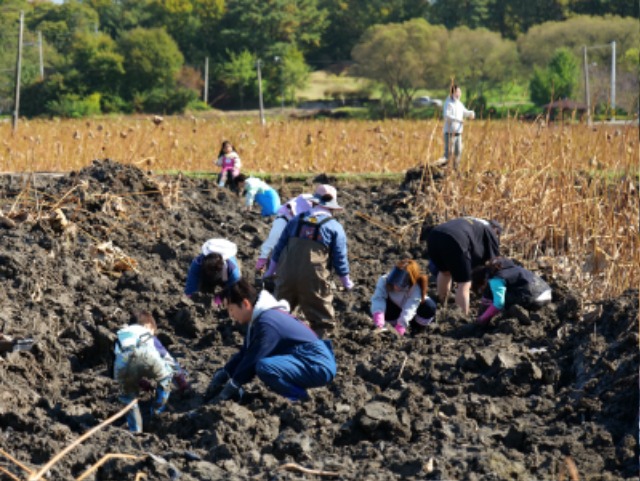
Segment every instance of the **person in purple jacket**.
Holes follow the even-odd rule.
[[[349,290],[354,287],[349,275],[349,264],[347,256],[347,241],[343,226],[334,218],[333,213],[343,208],[337,203],[337,193],[335,188],[329,185],[319,185],[310,201],[313,207],[289,221],[273,251],[269,268],[263,277],[267,278],[276,274],[275,287],[276,297],[286,299],[290,304],[293,311],[298,305],[313,329],[322,337],[334,329],[334,320],[333,295],[330,284],[330,265],[336,271],[345,289]]]
[[[331,382],[336,374],[336,364],[331,342],[327,340],[322,340],[305,324],[290,314],[287,301],[277,301],[267,290],[261,291],[259,296],[252,285],[243,279],[223,292],[222,296],[231,318],[239,324],[247,326],[247,332],[241,350],[237,353],[220,369],[214,375],[207,389],[205,399],[212,399],[214,403],[232,399],[240,400],[243,392],[242,386],[256,376],[270,389],[292,401],[302,401],[308,399],[307,389],[321,387]]]
[[[472,217],[463,217],[448,221],[433,228],[429,234],[427,242],[430,261],[435,267],[431,270],[437,270],[437,289],[438,297],[441,303],[445,302],[451,289],[452,281],[457,283],[455,301],[466,316],[469,312],[469,300],[473,268],[483,264],[492,258],[500,255],[500,244],[499,237],[502,231],[502,226],[495,220],[489,221]]]
[[[188,271],[184,294],[189,297],[198,291],[213,294],[220,290],[228,287],[239,281],[241,277],[241,271],[236,257],[237,251],[237,245],[225,239],[215,238],[206,241],[201,248],[201,254],[194,258]],[[216,305],[220,303],[219,295],[216,295]]]

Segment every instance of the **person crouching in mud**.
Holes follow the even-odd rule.
[[[386,321],[391,323],[398,334],[403,337],[411,322],[424,327],[433,321],[436,311],[436,303],[427,295],[428,279],[426,274],[422,273],[417,262],[411,259],[402,259],[389,273],[379,277],[374,294],[371,300],[371,311],[375,328],[384,329]]]
[[[175,361],[168,353],[164,357],[155,344],[155,335],[157,328],[155,320],[149,313],[143,312],[138,317],[137,323],[126,326],[117,332],[117,339],[115,347],[114,378],[118,383],[121,390],[120,401],[125,404],[132,402],[139,394],[140,388],[150,381],[156,383],[156,392],[151,411],[151,416],[160,415],[165,409],[170,395],[172,379],[176,376],[175,382],[181,387],[188,388],[184,374],[178,373]],[[128,412],[127,419],[128,427],[131,432],[141,433],[143,429],[142,417],[138,403]]]
[[[259,297],[254,287],[244,278],[223,292],[222,297],[231,318],[240,325],[247,326],[247,331],[241,350],[230,359],[213,377],[205,395],[206,400],[213,398],[214,403],[232,399],[237,400],[241,399],[243,393],[242,386],[256,376],[270,389],[292,401],[303,401],[308,399],[307,389],[324,386],[332,381],[336,374],[336,364],[331,342],[327,340],[322,340],[304,323],[289,313],[289,304],[285,301],[278,301],[266,290],[261,291]]]
[[[214,303],[219,308],[221,304],[219,291],[232,285],[240,280],[241,273],[237,257],[237,245],[225,239],[215,238],[205,242],[201,249],[201,254],[194,258],[188,271],[184,294],[188,297],[199,291],[204,293],[215,294]]]
[[[472,273],[472,290],[479,295],[484,294],[480,302],[488,308],[475,321],[480,325],[488,325],[491,319],[504,309],[514,305],[519,305],[527,309],[535,309],[551,302],[552,296],[551,287],[538,275],[516,264],[512,260],[502,257],[497,257],[488,261],[485,265],[476,267]]]

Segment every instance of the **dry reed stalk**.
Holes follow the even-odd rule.
[[[292,471],[324,477],[338,477],[341,475],[340,472],[326,471],[322,470],[312,469],[306,468],[296,463],[286,463],[276,468],[279,470],[283,470]]]
[[[12,473],[1,466],[0,467],[0,471],[10,477],[12,480],[17,481],[21,481],[19,478]]]
[[[403,361],[398,374],[397,379],[401,379],[401,377],[405,368],[408,359],[408,355],[406,353],[403,360]]]
[[[104,456],[96,463],[86,470],[79,476],[74,481],[81,481],[90,475],[105,463],[111,459],[125,459],[138,460],[142,457],[128,454],[116,453],[112,453]]]
[[[104,427],[110,424],[124,415],[138,402],[137,397],[121,410],[109,418],[85,433],[57,454],[36,473],[31,475],[28,479],[28,481],[37,481],[42,478],[43,475],[64,456],[88,438]]]
[[[34,471],[16,459],[8,453],[2,449],[0,449],[0,454],[1,454],[7,458],[20,468],[29,474],[32,474]]]

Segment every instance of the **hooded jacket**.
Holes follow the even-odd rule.
[[[306,325],[289,313],[289,304],[286,300],[277,301],[268,291],[264,290],[260,293],[254,309],[241,350],[228,361],[224,368],[235,384],[239,386],[249,381],[255,376],[257,363],[262,359],[274,356],[291,354],[298,345],[318,342],[318,336]]]

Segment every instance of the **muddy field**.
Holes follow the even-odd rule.
[[[322,479],[317,475],[282,469],[288,463],[323,471],[326,479],[369,480],[403,479],[478,480],[638,479],[638,291],[632,290],[584,311],[584,303],[562,279],[549,279],[555,290],[553,305],[535,313],[513,309],[482,329],[452,309],[440,309],[436,324],[405,338],[373,332],[367,306],[378,276],[402,255],[414,256],[426,267],[425,248],[419,234],[430,227],[414,221],[411,184],[338,184],[355,290],[337,293],[335,301],[340,327],[334,339],[339,368],[336,380],[326,388],[311,390],[311,401],[294,405],[265,390],[259,382],[250,385],[243,404],[202,405],[202,395],[212,374],[239,347],[243,335],[223,312],[214,311],[207,296],[185,299],[181,293],[189,264],[207,238],[224,236],[237,243],[244,273],[251,279],[259,245],[271,226],[256,213],[240,214],[238,197],[206,180],[160,179],[128,166],[104,160],[71,175],[46,180],[6,177],[0,180],[0,272],[0,327],[6,336],[36,339],[31,351],[5,352],[0,358],[0,448],[35,471],[74,440],[122,408],[107,367],[115,331],[141,309],[151,310],[160,324],[160,338],[188,371],[194,392],[170,399],[170,409],[139,435],[130,435],[122,418],[94,434],[51,468],[46,479],[75,479],[109,453],[136,455],[138,459],[110,459],[85,480],[133,480],[139,472],[155,480]],[[284,198],[314,189],[310,183],[279,186]],[[30,475],[2,454],[0,466],[23,480]],[[408,224],[401,243],[394,234]],[[13,479],[0,471],[0,479]]]

